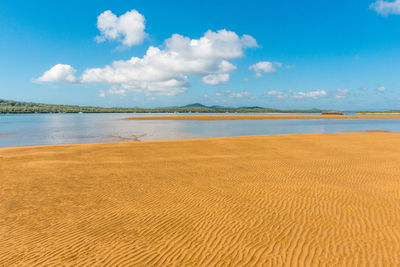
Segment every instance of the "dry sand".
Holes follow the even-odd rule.
[[[400,133],[345,133],[333,134],[283,135],[171,141],[8,148],[0,149],[0,266],[281,266],[334,266],[400,266]]]
[[[125,118],[128,120],[199,120],[203,121],[218,120],[254,120],[277,119],[400,119],[400,116],[396,115],[292,115],[294,114],[288,115],[258,115],[247,115],[191,115],[157,116],[133,117]]]

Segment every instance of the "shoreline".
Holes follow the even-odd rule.
[[[258,120],[281,119],[400,119],[400,115],[237,115],[231,114],[233,115],[192,115],[160,116],[154,116],[134,117],[130,117],[124,119],[126,120],[195,120],[202,121],[225,120]]]
[[[274,135],[111,143],[1,148],[0,153],[1,187],[0,194],[0,265],[33,266],[39,262],[44,265],[78,265],[82,266],[105,265],[155,266],[160,265],[188,266],[233,265],[282,265],[286,263],[309,266],[314,264],[343,265],[396,265],[400,260],[400,216],[398,205],[400,198],[400,176],[398,172],[400,148],[400,133],[364,132],[359,133],[305,134]]]

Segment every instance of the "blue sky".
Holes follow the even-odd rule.
[[[244,106],[260,106],[287,109],[296,108],[359,109],[400,109],[400,0],[392,1],[261,1],[73,1],[59,3],[52,1],[14,1],[2,0],[0,6],[0,98],[47,103],[131,107],[152,107],[182,105],[195,102],[211,105]]]

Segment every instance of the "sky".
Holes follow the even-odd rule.
[[[234,1],[209,0],[197,1],[73,1],[35,1],[1,0],[0,5],[0,99],[47,103],[118,107],[153,107],[178,106],[198,102],[206,105],[241,106],[258,106],[283,109],[312,109],[375,110],[400,109],[400,0],[392,1],[341,0],[335,1],[268,1]]]

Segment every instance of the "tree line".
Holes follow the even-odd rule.
[[[188,105],[181,107],[148,108],[123,108],[113,107],[109,108],[101,107],[67,105],[45,104],[37,103],[6,100],[0,99],[0,113],[68,113],[176,113],[174,112],[183,113],[279,113],[318,113],[322,111],[314,109],[312,110],[282,110],[258,107],[242,107],[238,108],[226,107],[210,107],[199,104]]]

